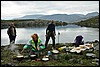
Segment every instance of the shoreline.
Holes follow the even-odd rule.
[[[97,40],[93,41],[88,41],[83,43],[85,44],[86,43],[91,43],[89,44],[93,43],[93,44],[95,48],[95,49],[99,50],[99,41]],[[56,43],[56,47],[58,45],[63,45],[70,46],[68,45],[74,46],[74,43]],[[1,47],[6,47],[11,45],[9,44],[7,45],[1,45]],[[22,45],[22,46],[26,44],[19,44],[15,43],[15,45]],[[53,44],[49,44],[47,45],[51,45]]]
[[[92,41],[87,41],[83,43],[99,43],[99,40],[96,40]],[[70,43],[72,44],[74,42],[66,43],[55,43],[58,44],[70,44]],[[8,46],[9,44],[5,45],[0,45],[3,46]],[[22,44],[20,43],[14,43],[17,44]],[[24,44],[24,43],[23,42],[23,44]]]

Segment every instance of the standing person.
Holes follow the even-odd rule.
[[[82,35],[78,35],[77,37],[76,35],[75,42],[75,47],[79,47],[79,45],[83,45],[84,44],[82,40],[83,38],[83,36]]]
[[[16,29],[13,22],[12,24],[11,22],[11,24],[8,29],[7,32],[8,35],[10,40],[10,44],[15,43],[16,33]]]
[[[37,34],[35,34],[31,35],[31,37],[32,39],[28,41],[28,43],[24,46],[22,51],[21,52],[22,54],[24,50],[28,48],[31,49],[31,52],[29,53],[30,55],[38,52],[41,52],[45,47],[42,43],[42,42]]]
[[[45,46],[47,47],[48,42],[51,36],[53,42],[52,45],[54,49],[55,47],[55,34],[56,36],[55,31],[55,26],[53,21],[52,20],[51,24],[49,24],[46,30],[46,37]]]

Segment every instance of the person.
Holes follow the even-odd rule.
[[[30,51],[29,55],[34,54],[37,52],[41,52],[44,48],[45,50],[45,45],[42,44],[42,40],[39,38],[38,34],[35,34],[31,35],[31,37],[32,39],[28,41],[28,43],[24,45],[23,50],[21,52],[22,54],[24,50],[29,48],[30,49],[32,50]]]
[[[16,33],[16,29],[14,25],[14,23],[10,23],[12,24],[8,27],[7,33],[9,37],[10,41],[10,45],[12,43],[15,43]]]
[[[75,42],[75,47],[79,47],[79,45],[83,45],[84,44],[82,40],[83,38],[83,36],[82,35],[78,35],[77,37],[76,35]]]
[[[45,46],[47,47],[48,42],[51,36],[53,42],[52,45],[54,49],[55,47],[55,34],[56,36],[55,31],[55,25],[53,20],[48,26],[46,30],[46,37]]]

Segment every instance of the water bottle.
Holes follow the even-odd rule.
[[[48,50],[48,56],[52,55],[51,54],[50,50],[49,52]]]

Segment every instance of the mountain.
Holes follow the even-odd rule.
[[[26,15],[20,18],[18,19],[39,19],[37,18],[41,17],[45,15]]]
[[[49,20],[61,21],[69,23],[78,22],[82,20],[85,20],[99,15],[99,13],[97,12],[91,12],[93,13],[89,13],[85,15],[81,14],[60,14],[46,15],[26,15],[18,19],[36,19]]]
[[[39,19],[54,20],[59,21],[64,21],[62,22],[66,21],[64,22],[70,22],[77,21],[82,18],[83,15],[79,14],[69,14],[71,15],[63,14],[52,14],[54,15],[49,15],[40,17]]]
[[[98,12],[91,12],[93,13],[89,13],[85,16],[87,17],[91,17],[98,16]]]

